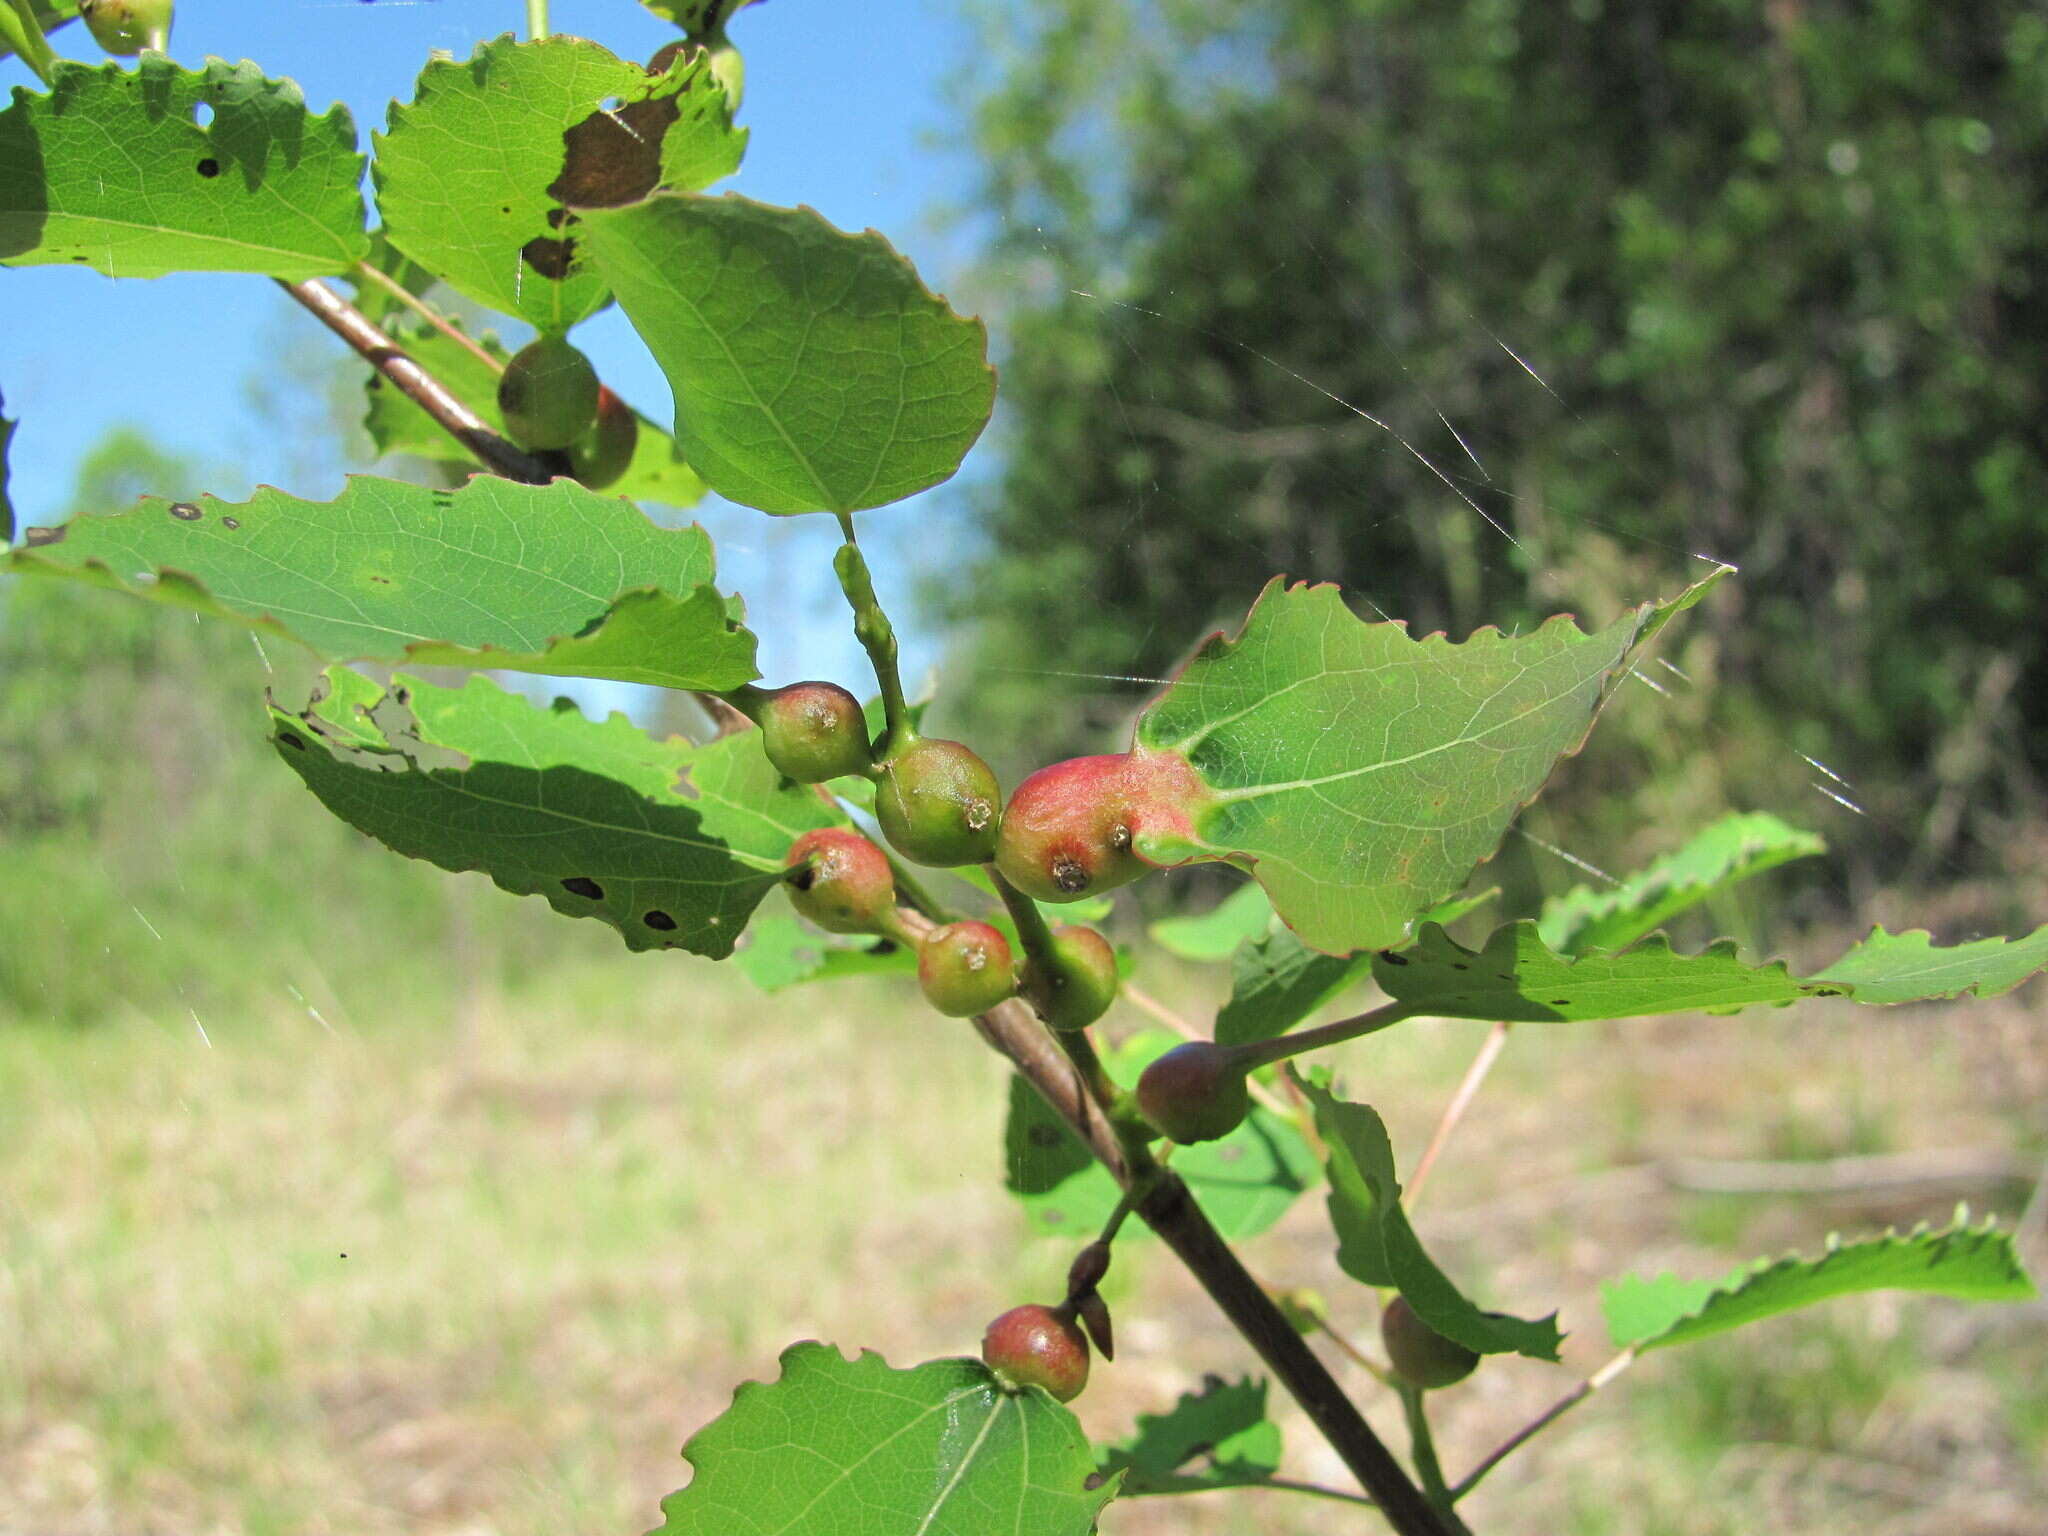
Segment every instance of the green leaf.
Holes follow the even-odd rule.
[[[1903,1237],[1893,1233],[1843,1246],[1831,1238],[1822,1258],[1761,1260],[1718,1281],[1688,1282],[1669,1275],[1622,1278],[1602,1286],[1602,1307],[1613,1343],[1645,1350],[1700,1339],[1774,1315],[1846,1294],[1883,1289],[1929,1292],[1965,1300],[2030,1300],[2037,1292],[2024,1270],[2008,1233],[1967,1226],[1961,1212],[1954,1226],[1938,1234],[1923,1226]]]
[[[377,197],[392,242],[459,292],[490,308],[520,316],[544,331],[563,332],[608,302],[607,285],[585,262],[575,207],[636,200],[659,186],[695,190],[737,169],[747,134],[730,126],[724,98],[699,51],[686,51],[658,76],[588,40],[563,36],[521,44],[508,36],[480,45],[468,62],[437,58],[421,73],[412,105],[393,103],[386,132],[375,136]]]
[[[1236,1044],[1267,1040],[1286,1032],[1370,974],[1374,957],[1370,952],[1347,957],[1333,957],[1308,948],[1289,929],[1277,928],[1240,948],[1233,958],[1233,994],[1216,1018],[1214,1036],[1219,1043]],[[1418,933],[1430,923],[1447,924],[1498,897],[1497,887],[1475,895],[1453,898],[1430,909],[1419,922]]]
[[[1241,944],[1265,934],[1275,917],[1270,900],[1257,883],[1245,883],[1207,913],[1169,917],[1152,922],[1147,930],[1154,942],[1181,959],[1197,962],[1215,962],[1229,958]]]
[[[1315,1158],[1297,1131],[1283,1118],[1255,1105],[1245,1123],[1222,1140],[1178,1148],[1172,1161],[1220,1232],[1231,1241],[1249,1237],[1268,1229],[1316,1179]],[[1094,1236],[1120,1199],[1116,1184],[1065,1124],[1021,1077],[1012,1080],[1005,1144],[1006,1186],[1020,1199],[1033,1229],[1048,1236]],[[1131,1087],[1148,1063],[1180,1041],[1164,1031],[1142,1031],[1106,1055],[1106,1065],[1116,1081]]]
[[[1124,1442],[1102,1448],[1100,1466],[1105,1475],[1123,1474],[1121,1493],[1124,1497],[1187,1493],[1267,1482],[1279,1468],[1282,1447],[1280,1427],[1266,1416],[1267,1383],[1247,1378],[1233,1383],[1211,1377],[1200,1394],[1185,1393],[1167,1414],[1139,1414],[1136,1433]]]
[[[1581,885],[1545,902],[1538,926],[1545,943],[1563,955],[1624,948],[1715,893],[1786,862],[1826,852],[1822,837],[1792,827],[1769,813],[1735,813],[1716,821],[1672,853],[1664,855],[1611,889],[1600,890]]]
[[[779,880],[788,846],[800,833],[836,820],[819,796],[781,780],[746,733],[696,747],[676,737],[657,742],[621,714],[590,721],[565,700],[542,708],[479,676],[455,689],[398,676],[388,696],[339,670],[329,674],[334,690],[297,716],[272,708],[273,741],[280,755],[334,815],[397,851],[453,871],[481,870],[508,892],[544,896],[559,913],[611,923],[632,950],[681,948],[720,959],[731,953],[754,908]]]
[[[584,246],[672,383],[678,442],[692,467],[722,496],[772,513],[849,512],[894,502],[951,477],[987,422],[995,393],[983,326],[954,314],[879,234],[845,235],[808,208],[779,209],[731,195],[718,198],[669,195],[583,216]]]
[[[1526,1022],[1613,1019],[1692,1011],[1727,1013],[1758,1004],[1784,1005],[1804,997],[1843,997],[1865,1004],[1888,1005],[1974,993],[1988,997],[2010,990],[2048,964],[2048,926],[2021,940],[1991,938],[1941,950],[1923,930],[1893,936],[1880,928],[1835,964],[1807,979],[1792,977],[1781,961],[1753,967],[1740,960],[1733,940],[1721,940],[1694,956],[1676,953],[1661,933],[1617,954],[1596,953],[1569,960],[1546,947],[1536,925],[1526,920],[1497,928],[1480,951],[1465,949],[1431,924],[1409,952],[1376,954],[1370,961],[1374,979],[1387,995],[1431,1016]]]
[[[979,1360],[942,1359],[899,1371],[871,1351],[850,1362],[828,1345],[802,1342],[783,1352],[778,1382],[742,1384],[730,1409],[692,1437],[682,1450],[695,1472],[689,1485],[662,1501],[666,1519],[656,1536],[983,1536],[998,1530],[1044,1536],[1088,1536],[1116,1489],[1114,1480],[1096,1484],[1094,1456],[1076,1418],[1041,1390],[1007,1393]]]
[[[761,910],[748,926],[743,946],[736,953],[735,964],[761,990],[772,993],[807,982],[832,980],[854,975],[915,973],[917,962],[916,951],[885,939],[827,934],[806,925],[786,908]]]
[[[1885,1005],[1966,995],[1992,997],[2010,991],[2048,965],[2048,924],[2022,939],[1989,938],[1938,949],[1925,929],[1892,934],[1879,926],[1861,943],[1812,979],[1816,982],[1848,986],[1855,1002]]]
[[[1212,857],[1247,864],[1304,944],[1333,954],[1393,945],[1407,936],[1416,913],[1460,889],[1478,862],[1491,855],[1515,813],[1535,796],[1559,759],[1582,743],[1599,708],[1641,648],[1672,616],[1698,602],[1724,572],[1723,568],[1670,601],[1647,604],[1591,636],[1562,616],[1519,638],[1484,628],[1457,645],[1438,635],[1415,641],[1399,623],[1364,623],[1350,614],[1335,586],[1269,584],[1235,638],[1212,637],[1138,722],[1137,748],[1185,758],[1208,795],[1187,807],[1192,823],[1185,833],[1154,831],[1139,838],[1140,852],[1157,864]]]
[[[1612,1019],[1691,1011],[1732,1012],[1757,1004],[1784,1005],[1806,996],[1842,996],[1848,991],[1840,984],[1793,979],[1781,961],[1755,967],[1740,960],[1733,940],[1720,940],[1695,956],[1676,953],[1663,935],[1656,935],[1617,955],[1595,954],[1572,961],[1546,947],[1534,922],[1523,920],[1497,928],[1478,952],[1463,947],[1434,925],[1425,925],[1418,942],[1408,951],[1371,957],[1372,976],[1389,997],[1412,1005],[1418,1014],[1486,1020],[1543,1021]]]
[[[363,424],[380,454],[404,453],[473,470],[475,461],[421,408],[372,369],[364,380],[368,408]],[[503,424],[497,401],[498,372],[467,347],[434,327],[421,322],[400,325],[392,332],[399,345],[493,429],[503,434]],[[707,487],[679,456],[670,434],[636,411],[639,427],[633,456],[620,480],[603,488],[604,495],[686,508],[701,500]],[[493,333],[485,332],[476,343],[502,366],[509,355]]]
[[[10,471],[8,456],[12,438],[19,423],[0,414],[0,544],[12,544],[15,531],[15,518],[8,490]],[[4,409],[4,396],[0,396],[0,409]]]
[[[266,79],[254,64],[210,60],[202,73],[183,70],[160,54],[144,54],[134,70],[60,62],[48,96],[15,88],[12,105],[0,113],[0,264],[83,264],[112,277],[157,277],[182,270],[261,273],[291,281],[346,271],[369,250],[360,185],[364,166],[350,113],[338,104],[316,118],[295,82]],[[194,119],[202,106],[213,113],[206,127]]]
[[[1481,1354],[1512,1352],[1555,1362],[1561,1337],[1553,1315],[1535,1321],[1482,1310],[1466,1299],[1425,1253],[1403,1210],[1390,1140],[1379,1115],[1368,1106],[1341,1101],[1314,1082],[1302,1081],[1328,1149],[1329,1213],[1339,1240],[1338,1264],[1347,1274],[1367,1285],[1396,1287],[1426,1324],[1437,1332]]]
[[[662,530],[625,502],[560,480],[541,488],[479,475],[454,491],[357,476],[334,502],[310,503],[264,487],[245,503],[143,501],[130,511],[78,517],[56,529],[33,529],[0,569],[71,577],[227,619],[297,642],[326,660],[370,659],[594,677],[695,689],[728,689],[756,677],[753,635],[730,621],[725,600],[714,587],[711,542],[701,529]]]

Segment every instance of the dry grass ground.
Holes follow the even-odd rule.
[[[479,990],[456,1018],[364,992],[322,1012],[209,1023],[135,1018],[87,1030],[0,1023],[0,1531],[4,1536],[630,1533],[657,1524],[657,1500],[688,1476],[677,1447],[796,1338],[875,1348],[897,1363],[973,1349],[988,1315],[1054,1289],[1069,1251],[1030,1236],[998,1189],[1001,1070],[969,1035],[916,1010],[898,985],[866,982],[765,1000],[705,965],[611,958],[578,933],[569,958],[513,988]],[[1818,1243],[1827,1231],[1945,1219],[1958,1196],[2014,1217],[2033,1181],[1978,1174],[1957,1182],[1739,1201],[1673,1189],[1649,1167],[1671,1156],[1784,1159],[1976,1148],[2028,1167],[2043,1155],[2047,1059],[2041,985],[1992,1005],[1890,1014],[1843,1008],[1612,1029],[1524,1030],[1482,1098],[1418,1215],[1426,1240],[1491,1303],[1526,1311],[1562,1305],[1573,1367],[1600,1363],[1596,1283],[1629,1267],[1715,1273],[1738,1256]],[[1644,1363],[1499,1472],[1467,1508],[1478,1532],[2038,1536],[2048,1523],[2048,1335],[2041,1307],[1993,1309],[1886,1296],[1847,1302]],[[1254,1364],[1162,1251],[1131,1243],[1110,1289],[1124,1352],[1076,1407],[1102,1439],[1201,1381]],[[1427,1023],[1357,1047],[1340,1062],[1356,1095],[1381,1105],[1410,1161],[1482,1031]],[[1112,1507],[1111,1536],[1372,1531],[1373,1516],[1329,1503],[1232,1493]],[[1453,1475],[1575,1379],[1557,1368],[1510,1360],[1441,1397],[1445,1457]],[[1374,1303],[1332,1269],[1319,1198],[1308,1199],[1249,1255],[1269,1280],[1320,1286],[1344,1329],[1371,1338]],[[1287,1410],[1289,1472],[1339,1482],[1342,1472]],[[1376,1423],[1395,1430],[1393,1404],[1353,1371]],[[1154,985],[1190,999],[1216,978],[1167,973]]]

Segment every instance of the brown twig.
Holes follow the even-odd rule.
[[[1173,1170],[1155,1164],[1137,1181],[1116,1126],[1091,1094],[1079,1070],[1027,1005],[1015,998],[975,1018],[975,1027],[1066,1122],[1133,1198],[1135,1212],[1161,1236],[1301,1406],[1378,1505],[1399,1536],[1448,1536],[1447,1528],[1330,1373],[1218,1233]],[[913,934],[930,929],[929,921],[907,910],[899,915]]]
[[[528,484],[544,485],[557,476],[556,469],[502,437],[413,359],[366,316],[324,284],[311,279],[291,284],[280,279],[278,284],[414,402],[493,474]]]
[[[392,277],[367,262],[357,262],[357,273],[382,287],[396,300],[419,316],[444,335],[464,348],[496,374],[503,374],[506,365],[460,328]]]
[[[1503,1049],[1511,1024],[1503,1020],[1493,1026],[1446,1107],[1437,1127],[1408,1184],[1403,1203],[1412,1212],[1427,1178],[1448,1141]]]

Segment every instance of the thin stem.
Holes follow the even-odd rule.
[[[29,0],[11,0],[11,7],[15,20],[0,16],[0,28],[23,62],[46,85],[53,85],[53,69],[58,57],[47,41]]]
[[[1134,984],[1127,981],[1120,988],[1121,994],[1135,1006],[1184,1038],[1191,1041],[1203,1038],[1191,1023]]]
[[[1375,1501],[1368,1497],[1348,1491],[1290,1479],[1274,1477],[1263,1480],[1258,1486],[1279,1491],[1286,1491],[1366,1507],[1376,1507]]]
[[[502,374],[506,365],[449,320],[388,274],[367,262],[357,262],[357,274],[374,282],[450,339],[462,346],[495,373]]]
[[[1316,1028],[1292,1033],[1236,1048],[1238,1058],[1247,1072],[1310,1051],[1349,1041],[1386,1028],[1412,1017],[1416,1011],[1411,1005],[1401,1002],[1391,1002],[1378,1008]]]
[[[549,7],[548,0],[526,0],[527,29],[531,40],[538,41],[546,38],[550,35],[549,26]]]
[[[874,753],[877,763],[887,762],[914,739],[898,667],[898,643],[893,627],[877,597],[869,568],[858,546],[850,514],[839,515],[844,541],[834,559],[834,570],[855,617],[855,633],[869,657],[876,674],[884,708],[885,724],[883,736]]]
[[[1393,1379],[1387,1367],[1381,1364],[1343,1334],[1334,1329],[1326,1316],[1314,1317],[1315,1325],[1337,1348],[1357,1365],[1384,1385],[1393,1385]]]
[[[1452,1508],[1453,1496],[1445,1481],[1434,1445],[1422,1390],[1403,1383],[1398,1390],[1403,1406],[1411,1441],[1411,1454],[1424,1494],[1453,1529],[1462,1532],[1464,1528]]]
[[[393,342],[391,338],[352,305],[322,283],[311,279],[296,283],[279,281],[279,285],[421,408],[492,473],[512,480],[539,485],[548,483],[559,472],[547,462],[525,452],[494,431],[465,404]]]
[[[1450,1491],[1452,1500],[1462,1499],[1492,1470],[1517,1449],[1581,1402],[1610,1383],[1630,1366],[1636,1358],[1636,1350],[1632,1346],[1622,1351],[1587,1379],[1491,1452],[1460,1482]]]
[[[1500,1021],[1493,1026],[1446,1107],[1438,1125],[1407,1186],[1403,1204],[1412,1212],[1425,1182],[1453,1132],[1472,1102],[1505,1045],[1512,1022]]]

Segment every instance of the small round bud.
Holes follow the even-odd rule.
[[[1245,1120],[1250,1108],[1249,1086],[1236,1050],[1209,1042],[1195,1041],[1176,1046],[1152,1062],[1140,1077],[1136,1093],[1141,1112],[1163,1134],[1176,1143],[1188,1144],[1221,1139]]]
[[[918,949],[918,980],[925,997],[935,1010],[951,1017],[969,1017],[989,1010],[1015,993],[1011,947],[1001,931],[979,921],[962,921],[935,928],[926,935]]]
[[[1419,1389],[1434,1389],[1451,1385],[1470,1375],[1480,1361],[1477,1353],[1435,1332],[1418,1317],[1405,1297],[1396,1296],[1384,1310],[1381,1321],[1382,1340],[1395,1376]]]
[[[629,467],[637,447],[639,421],[635,411],[606,386],[599,385],[596,423],[567,449],[574,478],[587,488],[600,491],[616,483]]]
[[[807,831],[792,844],[786,860],[791,903],[800,914],[827,931],[841,933],[886,933],[894,923],[894,877],[883,851],[858,833],[841,827]]]
[[[523,448],[536,451],[568,448],[592,427],[598,416],[600,384],[596,373],[586,356],[563,337],[544,335],[527,345],[511,359],[499,380],[498,403],[507,434]]]
[[[1061,1402],[1072,1401],[1086,1386],[1090,1365],[1088,1341],[1065,1310],[1025,1304],[1004,1313],[989,1324],[982,1340],[982,1357],[989,1367],[1013,1390],[1037,1385]]]
[[[1107,1012],[1117,993],[1120,983],[1114,950],[1101,934],[1090,928],[1068,925],[1053,930],[1053,951],[1048,964],[1028,963],[1022,990],[1042,1019],[1054,1030],[1077,1030],[1087,1027]]]
[[[166,46],[173,15],[173,0],[79,0],[78,13],[100,46],[110,55],[133,56],[147,49],[163,50]]]
[[[1000,818],[1001,789],[992,772],[977,754],[958,742],[921,739],[886,765],[877,788],[876,815],[884,834],[899,853],[913,862],[938,867],[955,867],[986,862],[992,857]]]
[[[767,695],[756,715],[769,761],[779,772],[799,783],[819,783],[840,776],[866,773],[870,765],[868,734],[862,707],[852,693],[830,682],[811,681],[793,684]]]

